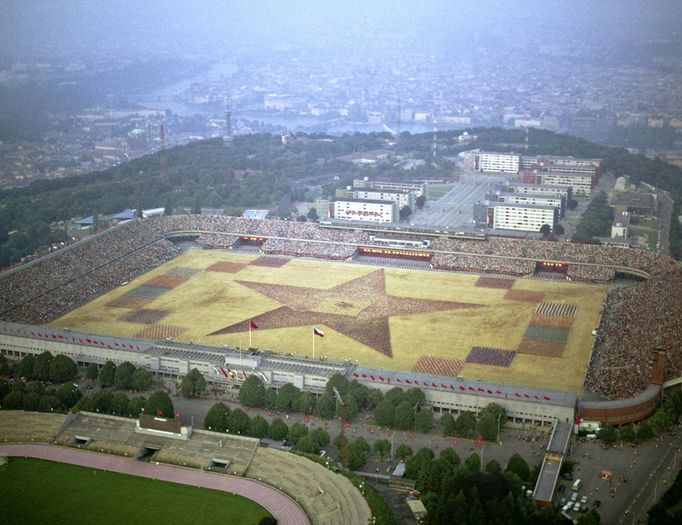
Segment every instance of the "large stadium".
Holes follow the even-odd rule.
[[[575,396],[587,390],[607,400],[631,399],[646,392],[653,379],[656,348],[666,350],[664,379],[680,376],[679,320],[669,314],[680,286],[680,273],[671,259],[649,252],[614,247],[500,238],[483,238],[437,232],[364,228],[230,217],[174,216],[127,222],[51,256],[17,269],[0,280],[0,317],[7,322],[3,330],[41,341],[40,350],[68,340],[82,349],[105,344],[87,334],[107,336],[108,357],[135,347],[195,348],[212,354],[199,368],[213,382],[228,381],[237,386],[248,374],[260,371],[253,357],[247,367],[241,356],[266,355],[284,367],[288,359],[297,366],[322,367],[328,371],[312,380],[264,374],[274,386],[290,380],[315,390],[335,371],[382,386],[418,386],[435,391],[526,398],[529,402],[561,399],[576,409]],[[30,326],[78,332],[86,337],[47,334]],[[3,350],[18,357],[23,353],[8,345]],[[612,286],[625,275],[629,286]],[[239,362],[225,373],[238,351]],[[480,382],[475,385],[456,385],[456,381]],[[314,337],[313,326],[326,335]],[[188,361],[172,375],[180,376]]]

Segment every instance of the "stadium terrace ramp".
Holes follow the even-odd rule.
[[[541,507],[546,507],[551,506],[552,498],[558,479],[563,461],[567,453],[573,426],[571,421],[556,421],[554,425],[543,463],[541,469],[533,494],[533,498],[537,505]]]

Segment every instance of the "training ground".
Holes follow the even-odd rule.
[[[325,337],[315,339],[315,357],[337,360],[348,359],[368,367],[449,375],[461,375],[465,378],[579,392],[584,379],[606,287],[549,280],[482,277],[478,275],[299,259],[278,258],[218,251],[193,249],[52,322],[52,326],[108,335],[161,339],[165,338],[204,345],[249,347],[248,319],[253,319],[259,328],[251,333],[253,347],[312,357],[313,347],[312,325],[324,331]]]

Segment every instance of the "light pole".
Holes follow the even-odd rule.
[[[414,419],[414,427],[415,433],[417,428],[417,423],[416,419],[417,415],[417,410],[419,406],[419,402],[418,400],[414,407],[415,416]]]
[[[497,418],[497,439],[498,445],[500,442],[500,426],[502,413],[500,413]]]

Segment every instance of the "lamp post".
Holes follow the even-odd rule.
[[[497,439],[498,445],[500,442],[500,426],[502,413],[500,413],[497,418]]]
[[[414,428],[415,432],[417,428],[417,423],[416,419],[417,415],[417,410],[419,406],[419,401],[415,404],[414,409],[415,414],[414,421]]]

